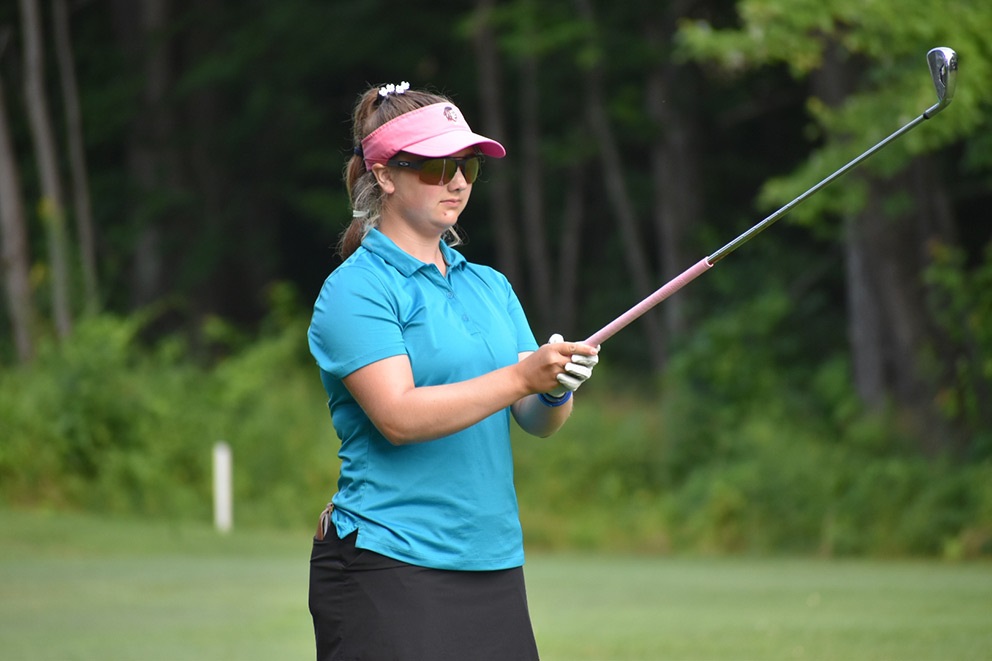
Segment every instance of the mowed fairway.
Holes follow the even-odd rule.
[[[992,659],[992,565],[952,565],[935,563],[753,559],[692,560],[686,559],[554,558],[535,558],[528,574],[532,613],[545,661],[608,659],[643,660],[766,660],[793,659],[899,661]]]
[[[533,618],[544,661],[818,659],[857,660],[992,660],[992,564],[977,563],[655,558],[530,554],[526,570]],[[205,526],[112,520],[74,515],[23,513],[0,510],[0,658],[7,660],[273,660],[313,658],[311,629],[306,603],[308,532],[237,531],[221,536]]]

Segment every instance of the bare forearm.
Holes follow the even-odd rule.
[[[527,396],[529,392],[526,381],[519,375],[517,365],[512,365],[466,381],[435,386],[411,387],[395,395],[396,399],[376,405],[375,400],[367,407],[367,412],[380,432],[393,444],[400,445],[429,441],[461,431]]]
[[[434,440],[462,430],[507,407],[514,406],[513,413],[519,424],[532,435],[545,436],[557,430],[568,416],[572,405],[570,401],[557,407],[544,405],[534,394],[549,392],[559,385],[558,378],[577,351],[594,352],[591,348],[570,343],[545,344],[534,353],[520,353],[519,362],[465,381],[434,386],[415,386],[411,366],[406,355],[393,356],[367,365],[344,378],[345,385],[379,431],[393,444],[400,445]]]

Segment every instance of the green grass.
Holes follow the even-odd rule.
[[[206,526],[107,520],[78,515],[38,515],[0,511],[0,650],[0,657],[9,661],[61,660],[195,660],[312,659],[312,630],[306,603],[309,545],[305,530],[297,534],[254,532],[219,535]]]
[[[544,661],[621,660],[771,660],[780,659],[897,660],[992,659],[992,566],[981,563],[898,562],[736,558],[724,559],[655,558],[531,553],[526,567],[532,615]],[[113,520],[89,516],[0,511],[0,657],[8,661],[60,660],[272,660],[313,658],[311,628],[306,602],[309,531],[238,530],[226,536],[203,525]]]
[[[777,659],[864,660],[883,661],[992,659],[992,567],[985,565],[952,565],[936,563],[752,559],[562,558],[536,558],[528,575],[533,618],[546,661],[570,661],[582,659],[773,660]]]

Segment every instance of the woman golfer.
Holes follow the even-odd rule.
[[[539,348],[516,295],[505,277],[491,268],[470,263],[456,250],[455,225],[466,206],[485,157],[502,158],[506,152],[500,143],[472,132],[460,110],[447,98],[411,89],[406,83],[367,90],[359,99],[353,115],[355,152],[344,174],[354,216],[339,245],[344,261],[326,280],[316,301],[307,339],[329,399],[331,417],[340,441],[341,470],[335,495],[320,520],[311,557],[309,604],[313,618],[318,659],[519,661],[539,658],[527,608],[522,566],[524,557],[511,458],[510,417],[531,435],[548,436],[560,428],[572,410],[572,392],[591,375],[599,349],[556,337]]]

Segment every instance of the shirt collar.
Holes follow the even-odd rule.
[[[368,232],[361,245],[367,250],[378,256],[395,268],[405,277],[409,277],[420,270],[432,266],[413,257],[401,249],[389,238],[377,229],[373,228]],[[463,255],[449,246],[441,240],[440,247],[444,259],[450,269],[461,268],[466,261]]]

